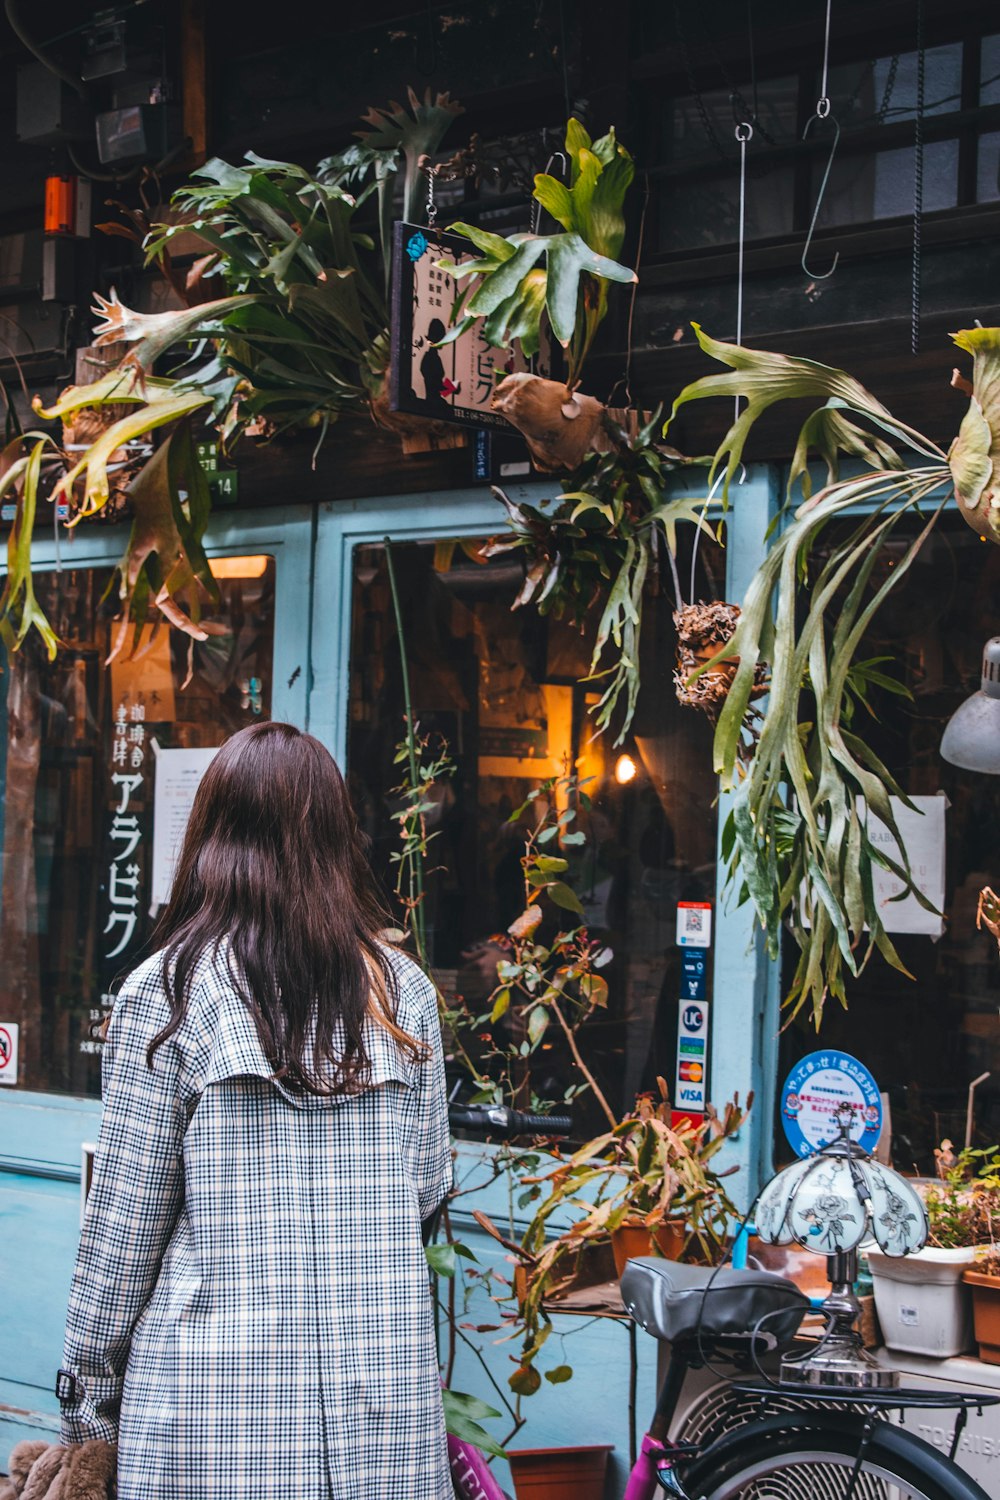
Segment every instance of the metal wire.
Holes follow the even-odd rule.
[[[829,113],[830,107],[828,91],[829,50],[831,22],[832,0],[827,0],[826,10],[823,59],[819,102],[818,100],[816,113],[823,119]],[[820,106],[825,105],[825,110]]]
[[[742,344],[744,290],[745,222],[746,188],[746,148],[754,133],[752,125],[746,120],[736,125],[735,136],[740,148],[740,167],[738,229],[737,303],[736,344]]]

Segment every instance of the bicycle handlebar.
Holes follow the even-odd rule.
[[[493,1105],[466,1105],[450,1104],[449,1117],[452,1127],[507,1139],[522,1135],[535,1135],[545,1137],[561,1137],[569,1135],[572,1129],[572,1121],[569,1116],[541,1115]]]

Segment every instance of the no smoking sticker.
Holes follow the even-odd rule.
[[[19,1025],[15,1023],[0,1023],[0,1085],[12,1085],[17,1083]]]

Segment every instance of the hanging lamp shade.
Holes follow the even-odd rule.
[[[952,716],[945,730],[940,749],[943,758],[962,769],[1000,775],[1000,635],[987,642],[984,649],[980,690],[968,698]]]
[[[841,1139],[778,1173],[762,1191],[754,1214],[759,1238],[775,1245],[797,1244],[803,1248],[827,1256],[846,1253],[873,1239],[888,1256],[904,1256],[924,1247],[929,1229],[923,1203],[911,1184],[897,1172],[872,1160],[853,1142]]]

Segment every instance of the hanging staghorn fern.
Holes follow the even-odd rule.
[[[793,1016],[808,1002],[818,1028],[827,994],[846,1004],[846,977],[858,975],[876,949],[899,971],[906,971],[888,935],[872,888],[875,865],[892,871],[925,907],[930,905],[914,885],[889,798],[911,805],[899,785],[853,727],[852,698],[864,697],[866,681],[887,681],[855,658],[874,615],[908,571],[938,517],[954,497],[964,518],[981,536],[1000,544],[1000,329],[977,329],[953,335],[958,346],[975,357],[971,383],[956,374],[954,382],[970,394],[970,407],[949,453],[897,419],[855,380],[841,371],[811,361],[716,342],[694,325],[702,349],[730,368],[689,385],[675,401],[670,420],[689,401],[718,395],[747,401],[716,452],[712,474],[724,467],[725,487],[738,469],[749,432],[760,414],[780,399],[814,397],[821,403],[804,422],[793,457],[789,487],[799,481],[807,498],[775,541],[748,588],[732,638],[687,679],[690,687],[720,663],[736,663],[713,743],[715,768],[734,795],[722,842],[730,878],[754,904],[772,959],[778,958],[783,926],[791,931],[801,954],[786,1002]],[[879,587],[869,585],[882,549],[912,515],[924,523]],[[862,504],[870,508],[847,537],[814,563],[815,544],[830,522]],[[741,756],[747,715],[764,664],[770,683],[756,745],[748,760]],[[889,827],[900,846],[900,863],[888,858],[868,837],[869,812]],[[813,496],[806,464],[813,451],[827,463],[827,484]],[[861,460],[869,469],[859,477],[837,479],[839,455]],[[925,461],[910,467],[884,434]],[[861,417],[878,431],[857,425]]]

